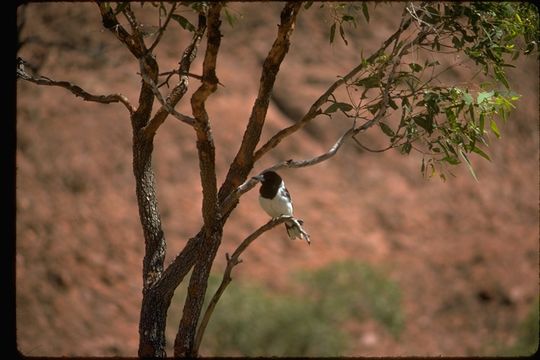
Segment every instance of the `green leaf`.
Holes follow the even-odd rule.
[[[333,43],[335,37],[336,23],[335,23],[331,26],[330,31],[330,43]]]
[[[497,65],[494,70],[496,79],[504,85],[506,89],[509,89],[510,87],[505,75],[504,71],[499,67]]]
[[[448,155],[441,159],[441,161],[444,161],[452,165],[457,165],[461,163],[459,159],[453,156]]]
[[[226,7],[224,10],[224,13],[227,21],[229,25],[229,26],[234,27],[234,26],[238,20],[236,16],[232,14],[231,13]]]
[[[370,20],[369,15],[367,4],[368,3],[364,2],[362,4],[362,11],[365,18],[368,23],[369,23]]]
[[[466,154],[460,149],[459,148],[459,153],[463,159],[464,159],[468,169],[471,174],[476,181],[478,181],[478,179],[473,168],[471,163]]]
[[[380,86],[380,82],[381,80],[380,75],[376,74],[365,78],[363,78],[356,81],[355,84],[359,86],[362,86],[367,89],[371,88],[375,88]]]
[[[348,45],[348,42],[345,36],[344,30],[342,25],[340,23],[339,29],[340,35],[345,44]]]
[[[422,66],[416,63],[410,63],[408,64],[410,68],[411,68],[413,72],[420,72],[422,70]]]
[[[409,154],[412,148],[412,147],[411,143],[408,142],[401,145],[400,150],[402,154]]]
[[[407,97],[402,97],[401,100],[401,105],[403,109],[408,111],[411,110],[411,106],[409,101]]]
[[[324,112],[326,114],[328,114],[336,112],[337,110],[341,110],[342,112],[346,112],[352,110],[353,108],[353,106],[347,103],[339,102],[335,102],[327,108]]]
[[[479,127],[481,131],[481,134],[484,134],[485,122],[485,116],[483,112],[481,112],[479,118]]]
[[[186,18],[178,14],[172,14],[171,17],[174,20],[179,23],[180,26],[185,29],[191,32],[194,32],[196,29],[194,25],[189,22]]]
[[[487,92],[480,92],[477,97],[477,103],[479,104],[487,100],[489,100],[493,97],[494,93],[494,91],[491,91]]]
[[[394,102],[394,100],[390,98],[389,100],[388,98],[388,104],[392,109],[396,110],[398,109],[398,105]]]
[[[466,105],[471,105],[473,101],[473,99],[471,95],[469,93],[465,92],[464,94],[463,92],[463,101],[464,101]]]
[[[500,138],[500,132],[496,122],[492,119],[491,119],[490,123],[490,127],[493,132],[496,136],[498,138]]]
[[[381,102],[378,102],[378,103],[371,105],[370,104],[367,108],[370,113],[374,115],[379,110],[381,106]]]
[[[475,147],[472,148],[472,151],[476,153],[484,158],[489,161],[491,161],[490,157],[483,151],[479,148],[475,146]]]
[[[391,127],[386,124],[382,122],[379,123],[381,129],[383,132],[385,134],[390,137],[393,137],[395,134]]]
[[[114,12],[115,15],[117,15],[126,9],[126,8],[129,4],[129,2],[127,1],[125,2],[118,3]]]
[[[430,134],[433,132],[433,121],[432,117],[427,116],[424,114],[420,114],[413,117],[413,121],[418,125],[424,129]]]

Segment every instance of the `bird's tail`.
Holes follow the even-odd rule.
[[[293,218],[289,221],[285,222],[285,226],[287,231],[287,233],[290,239],[293,240],[297,238],[304,239],[310,246],[310,237],[308,233],[303,229],[302,224],[303,226],[303,221],[300,219],[298,219]]]

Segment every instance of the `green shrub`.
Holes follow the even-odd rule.
[[[301,274],[300,278],[306,285],[306,295],[314,301],[322,314],[327,318],[339,322],[349,318],[354,318],[360,321],[368,317],[372,317],[387,328],[393,336],[397,337],[403,328],[404,321],[401,309],[401,294],[399,286],[380,271],[367,264],[350,261],[333,263],[312,273]]]
[[[392,335],[398,336],[403,327],[403,318],[400,306],[401,296],[399,286],[380,271],[366,264],[350,261],[330,264],[316,271],[299,273],[296,277],[297,281],[287,294],[278,294],[258,285],[233,281],[223,294],[208,325],[201,347],[201,354],[215,356],[338,356],[346,354],[352,340],[350,334],[342,330],[345,321],[361,321],[372,317],[386,327]],[[168,311],[171,328],[168,332],[169,342],[173,339],[185,295],[185,289],[179,289],[173,300],[179,304],[170,307],[176,311]],[[206,302],[211,298],[221,280],[221,275],[211,276]]]
[[[317,310],[312,302],[299,297],[282,295],[271,295],[268,291],[253,285],[241,285],[233,283],[224,293],[208,326],[205,338],[202,345],[206,353],[214,355],[273,356],[338,356],[346,347],[346,335],[336,330],[333,324],[317,314]]]
[[[537,298],[524,321],[520,324],[519,336],[515,344],[505,349],[497,351],[497,355],[506,356],[531,356],[538,350],[539,342],[539,301]]]

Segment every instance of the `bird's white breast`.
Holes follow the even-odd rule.
[[[271,199],[268,199],[260,196],[259,201],[262,208],[273,218],[278,217],[282,215],[292,216],[293,214],[292,202],[290,200],[287,196],[285,191],[284,184],[282,183],[275,197]]]

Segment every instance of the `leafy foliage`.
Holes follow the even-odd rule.
[[[327,6],[330,10],[332,24],[330,28],[329,42],[333,43],[335,38],[336,30],[338,31],[341,38],[346,45],[348,45],[348,40],[346,39],[345,28],[347,26],[357,27],[357,19],[361,11],[366,22],[369,22],[369,13],[367,5],[364,1],[363,3],[335,3],[321,4],[320,8]],[[308,9],[312,4],[312,2],[307,2],[304,8]]]
[[[518,357],[527,356],[533,356],[538,351],[539,341],[539,322],[540,320],[539,303],[538,297],[533,303],[527,316],[520,325],[518,338],[512,346],[502,348],[500,347],[491,355],[502,356]]]
[[[520,96],[511,90],[505,70],[514,66],[510,63],[522,53],[527,54],[538,48],[538,11],[531,3],[457,3],[408,3],[405,8],[402,29],[391,45],[367,59],[362,58],[362,71],[353,79],[347,82],[347,99],[338,99],[334,96],[327,101],[331,103],[322,113],[331,117],[338,111],[355,122],[362,121],[367,129],[378,115],[384,115],[376,121],[381,130],[389,139],[391,148],[396,148],[403,154],[409,154],[412,150],[422,153],[421,172],[430,177],[437,173],[445,180],[450,167],[464,163],[476,180],[470,157],[473,153],[490,161],[487,151],[489,133],[501,138],[500,125],[507,121],[509,113]],[[471,61],[479,70],[472,78],[482,75],[484,79],[479,88],[473,83],[464,84],[442,83],[441,76],[453,67],[462,65]],[[330,41],[334,39],[336,28],[342,29],[344,23],[356,24],[358,5],[337,4],[332,6],[334,22],[330,29]],[[448,66],[441,63],[447,53],[464,56],[462,62]],[[382,120],[389,117],[393,112],[399,114],[400,119],[398,123]],[[370,16],[364,2],[361,9],[367,22]]]
[[[398,337],[404,325],[404,319],[401,309],[401,292],[399,286],[388,278],[384,273],[367,264],[350,261],[344,261],[331,264],[313,273],[305,273],[300,276],[305,285],[305,298],[313,301],[319,314],[323,317],[336,323],[340,323],[348,319],[364,320],[368,317],[372,317],[389,330],[392,335]]]
[[[300,297],[281,295],[271,295],[266,289],[252,285],[234,285],[223,296],[219,305],[220,309],[215,314],[208,327],[204,346],[211,355],[273,356],[335,356],[340,354],[346,346],[346,335],[338,330],[317,312],[315,304],[306,299]],[[214,278],[213,283],[218,283]]]
[[[397,284],[387,278],[384,273],[366,264],[350,261],[330,264],[313,272],[303,272],[297,275],[297,291],[287,294],[275,294],[260,286],[234,282],[223,295],[217,309],[208,326],[203,346],[205,352],[212,355],[273,356],[336,356],[343,355],[353,340],[348,332],[341,330],[344,322],[349,320],[362,321],[368,318],[373,318],[382,324],[394,336],[398,336],[404,325],[404,321],[401,309],[401,293]],[[209,294],[215,292],[220,280],[217,276],[210,277]],[[178,294],[178,299],[183,298],[183,294]],[[182,307],[172,306],[171,309]]]

